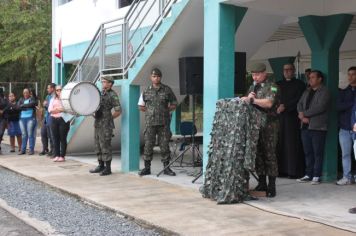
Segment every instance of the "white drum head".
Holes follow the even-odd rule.
[[[94,84],[87,82],[82,82],[75,85],[76,86],[70,85],[69,86],[71,91],[70,92],[69,101],[72,111],[80,115],[84,116],[93,114],[99,108],[100,102],[100,93],[98,89]]]

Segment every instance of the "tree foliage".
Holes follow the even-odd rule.
[[[46,84],[50,81],[51,75],[51,0],[0,0],[0,80],[3,82],[14,81],[26,81],[39,82],[40,88],[40,93],[43,94]]]

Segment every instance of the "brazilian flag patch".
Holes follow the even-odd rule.
[[[271,90],[272,92],[276,93],[277,92],[277,88],[273,86],[272,85]]]

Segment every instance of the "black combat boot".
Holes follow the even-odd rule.
[[[257,191],[266,191],[267,193],[267,189],[266,176],[264,175],[259,175],[258,184],[255,188],[254,190]]]
[[[268,178],[269,180],[267,192],[267,197],[275,197],[276,195],[276,186],[275,181],[276,183],[276,177],[270,176]]]
[[[145,167],[138,173],[140,176],[149,175],[151,174],[151,168],[150,170],[151,165],[151,161],[150,160],[146,160],[145,159],[144,164]]]
[[[163,163],[164,165],[165,171],[164,169],[164,174],[167,175],[172,176],[176,176],[176,173],[171,170],[170,167],[167,167],[169,163],[169,161],[167,161]]]
[[[104,170],[104,162],[100,160],[98,160],[99,164],[96,168],[89,170],[90,173],[99,173]]]
[[[100,177],[101,176],[111,175],[112,174],[111,169],[111,161],[105,161],[105,166],[104,170],[100,173]]]

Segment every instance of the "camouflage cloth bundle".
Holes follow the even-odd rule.
[[[257,146],[260,128],[264,125],[266,119],[266,115],[252,106],[244,102],[237,99],[222,99],[217,102],[216,109],[211,136],[211,141],[208,152],[209,158],[205,174],[204,185],[199,189],[203,197],[215,200],[220,204],[225,203],[234,203],[241,202],[248,197],[248,193],[247,188],[249,175],[248,171],[254,171]]]

